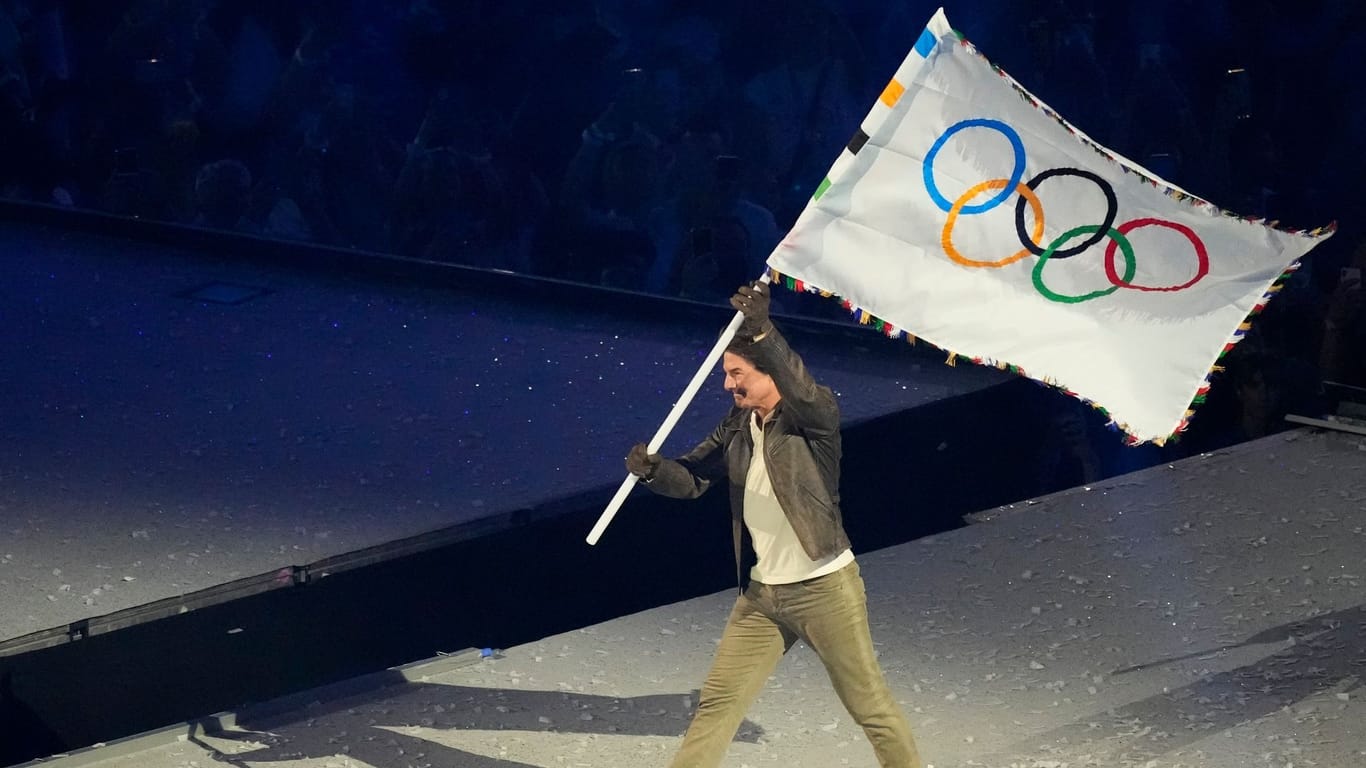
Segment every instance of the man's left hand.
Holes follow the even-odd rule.
[[[743,314],[744,318],[738,332],[751,338],[762,335],[771,328],[769,313],[770,298],[768,286],[759,280],[752,284],[740,286],[730,300],[730,305]]]

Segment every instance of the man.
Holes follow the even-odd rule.
[[[839,501],[840,432],[838,407],[831,389],[817,384],[769,319],[769,290],[763,282],[740,287],[730,301],[745,316],[736,337],[723,355],[726,390],[734,396],[734,406],[716,429],[696,448],[676,460],[666,459],[637,443],[626,458],[627,468],[655,493],[678,498],[697,498],[715,482],[728,478],[738,579],[741,575],[742,527],[748,530],[756,561],[730,615],[692,722],[672,768],[707,768],[719,765],[744,715],[783,655],[800,639],[819,655],[843,704],[868,737],[883,767],[920,768],[921,764],[906,719],[891,694],[876,659],[868,625],[864,586],[842,523]]]

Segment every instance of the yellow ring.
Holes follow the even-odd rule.
[[[954,202],[948,214],[941,236],[941,244],[945,253],[953,261],[962,265],[972,267],[999,268],[1016,262],[1030,255],[1029,249],[1023,249],[1003,259],[996,261],[987,261],[970,259],[961,255],[953,245],[951,240],[953,228],[962,208],[983,191],[1004,189],[1009,183],[1009,179],[995,179],[983,182],[969,189]],[[1041,202],[1033,190],[1023,183],[1017,183],[1016,190],[1029,204],[1035,216],[1034,229],[1030,236],[1035,245],[1041,245],[1044,227],[1044,216]]]

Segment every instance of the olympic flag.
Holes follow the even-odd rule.
[[[1217,361],[1240,337],[1302,255],[1333,230],[1287,231],[1222,211],[1091,140],[988,61],[952,29],[940,8],[793,227],[767,261],[776,278],[788,287],[837,296],[862,322],[875,324],[889,336],[916,336],[958,357],[1011,370],[1055,386],[1104,410],[1133,442],[1162,442],[1184,429],[1195,405],[1202,402]]]

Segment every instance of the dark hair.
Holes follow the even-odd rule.
[[[725,351],[738,356],[744,359],[752,365],[761,373],[768,373],[761,364],[757,361],[753,351],[754,343],[750,338],[737,335],[730,342],[725,349]]]

